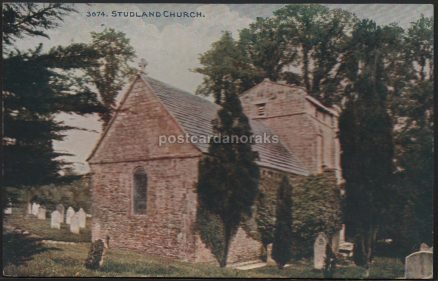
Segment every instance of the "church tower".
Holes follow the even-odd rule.
[[[279,136],[280,140],[301,162],[305,166],[314,174],[321,173],[327,168],[335,171],[338,179],[341,180],[340,161],[340,150],[338,136],[338,112],[331,108],[326,107],[314,98],[308,95],[305,89],[297,86],[278,83],[265,79],[263,82],[244,92],[240,97],[245,114],[250,118],[259,120],[269,127],[273,133]]]

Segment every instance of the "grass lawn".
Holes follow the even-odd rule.
[[[4,275],[18,277],[54,276],[73,277],[95,276],[108,277],[221,277],[286,278],[322,278],[322,272],[312,269],[312,261],[306,260],[294,262],[290,266],[280,270],[273,266],[268,266],[250,270],[242,271],[231,268],[220,268],[214,265],[202,264],[194,264],[138,254],[127,250],[109,249],[105,257],[103,267],[96,271],[86,269],[83,265],[89,251],[89,230],[84,231],[81,235],[71,234],[65,226],[60,230],[50,229],[48,220],[40,220],[21,217],[24,212],[15,212],[15,214],[5,218],[5,225],[19,227],[39,236],[37,237],[10,232],[3,232],[3,247]],[[377,257],[371,268],[370,278],[395,278],[403,276],[403,266],[401,262],[392,258]],[[338,279],[361,278],[365,272],[362,268],[352,266],[338,268],[334,277]],[[79,242],[73,245],[41,243],[42,239]]]

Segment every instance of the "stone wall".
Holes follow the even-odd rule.
[[[146,254],[176,258],[183,260],[193,260],[195,253],[195,241],[192,229],[196,212],[196,196],[194,184],[197,180],[199,158],[194,158],[167,159],[133,162],[92,165],[93,176],[92,207],[92,240],[110,236],[110,247],[131,249]],[[139,167],[143,167],[147,174],[148,179],[147,194],[147,209],[146,214],[134,214],[132,200],[133,171]]]

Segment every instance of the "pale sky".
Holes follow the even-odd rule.
[[[217,41],[223,31],[231,31],[236,38],[239,30],[246,27],[258,17],[267,17],[284,4],[123,4],[114,3],[110,4],[76,4],[77,13],[69,15],[59,27],[48,32],[50,39],[39,37],[21,39],[16,42],[16,47],[20,49],[34,48],[38,43],[42,43],[45,49],[59,45],[67,45],[73,42],[77,43],[90,42],[90,32],[95,31],[99,32],[108,27],[124,32],[130,40],[137,54],[138,60],[143,57],[149,62],[146,71],[150,76],[179,88],[193,93],[202,80],[202,75],[189,71],[199,66],[198,56],[209,49],[212,42]],[[83,116],[63,114],[57,117],[68,125],[76,126],[97,131],[93,132],[74,130],[67,133],[65,140],[54,144],[56,150],[68,152],[75,155],[65,159],[75,162],[76,171],[83,173],[88,171],[88,166],[85,161],[99,138],[101,125],[93,115]],[[428,17],[433,16],[433,4],[327,4],[331,8],[341,8],[354,13],[360,18],[369,18],[382,25],[394,22],[405,28],[423,14]],[[163,18],[111,17],[113,11],[122,12],[161,12],[166,11],[201,11],[206,17],[185,19],[179,18]],[[109,17],[87,17],[87,11],[104,12]]]

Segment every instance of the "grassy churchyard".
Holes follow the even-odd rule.
[[[276,266],[268,266],[247,270],[239,270],[232,268],[220,268],[214,265],[204,264],[194,264],[138,254],[127,250],[109,249],[105,257],[102,268],[98,270],[90,270],[85,268],[84,264],[90,245],[90,236],[89,219],[85,229],[81,229],[81,234],[70,233],[68,226],[63,223],[60,230],[50,228],[50,219],[40,220],[33,216],[25,214],[24,209],[14,208],[12,215],[4,215],[3,249],[4,275],[16,277],[56,276],[73,277],[98,276],[107,277],[228,277],[279,278],[283,277],[296,278],[323,278],[321,271],[313,269],[313,260],[307,260],[296,261],[280,271]],[[377,257],[371,268],[369,278],[399,278],[403,276],[403,265],[400,260],[393,258]],[[360,278],[364,276],[364,269],[356,266],[345,266],[337,268],[334,277],[339,279]]]

